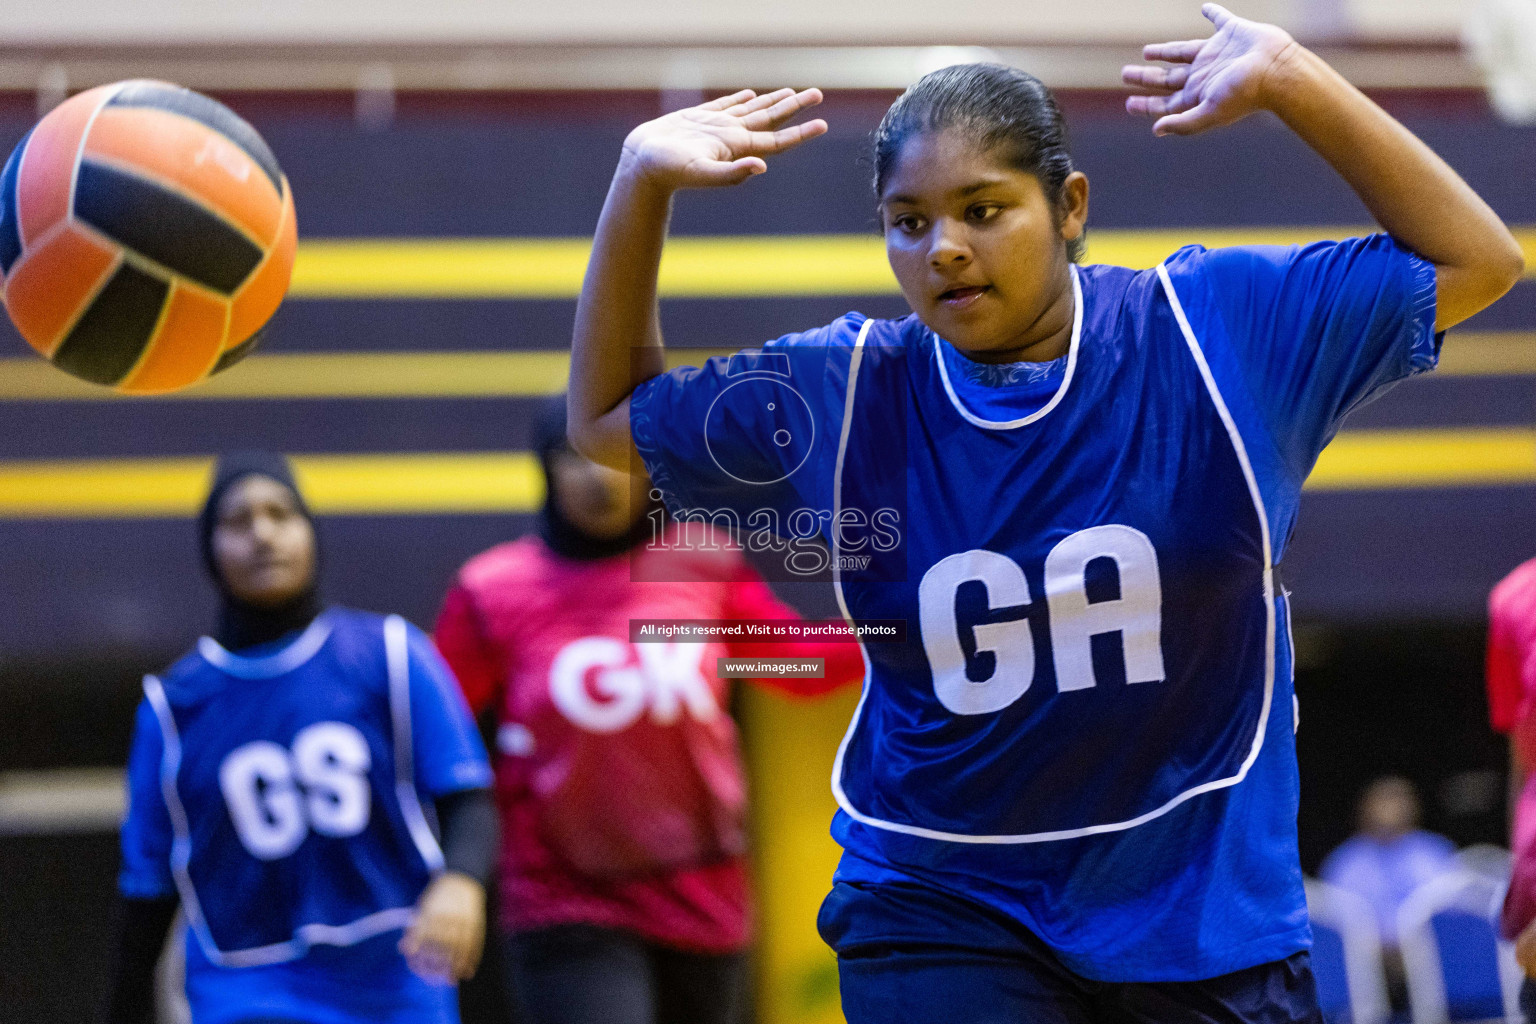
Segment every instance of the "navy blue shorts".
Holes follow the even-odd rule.
[[[1041,940],[1012,920],[974,902],[921,885],[838,883],[822,905],[817,928],[838,956],[843,1011],[848,1024],[1188,1024],[1322,1024],[1308,952],[1303,951],[1275,962],[1196,982],[1103,982],[1086,979],[1068,970]]]

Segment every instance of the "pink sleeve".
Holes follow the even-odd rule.
[[[1524,687],[1522,677],[1523,654],[1514,621],[1515,613],[1509,591],[1501,587],[1494,591],[1489,604],[1490,622],[1486,666],[1486,681],[1491,723],[1494,730],[1506,734],[1511,733],[1517,725],[1524,696]]]
[[[457,679],[471,709],[478,716],[491,706],[498,696],[502,685],[502,674],[493,650],[484,635],[473,595],[463,584],[456,584],[447,594],[435,626],[433,639],[440,653]]]
[[[865,669],[860,647],[858,643],[815,640],[797,643],[743,642],[728,645],[732,657],[800,657],[825,659],[825,675],[819,679],[766,678],[752,681],[793,696],[811,697],[824,695],[849,684],[862,681]],[[767,584],[744,561],[739,576],[727,586],[725,617],[735,619],[801,619],[796,612],[777,598]]]

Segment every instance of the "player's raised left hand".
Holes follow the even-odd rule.
[[[1217,29],[1210,38],[1153,44],[1144,47],[1144,60],[1166,62],[1173,67],[1129,65],[1122,69],[1123,83],[1146,91],[1152,95],[1132,95],[1125,100],[1128,112],[1154,117],[1153,133],[1187,135],[1226,125],[1272,105],[1269,90],[1285,77],[1277,72],[1301,49],[1289,34],[1276,26],[1242,19],[1216,3],[1203,4],[1202,13]]]
[[[485,889],[479,882],[464,874],[450,871],[441,874],[426,888],[417,904],[415,920],[405,933],[399,947],[413,971],[425,978],[449,983],[472,976],[479,965],[485,937]]]

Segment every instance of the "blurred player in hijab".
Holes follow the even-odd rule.
[[[1385,233],[1307,246],[1183,247],[1154,269],[1078,265],[1088,218],[1089,180],[1073,167],[1059,107],[1039,79],[1002,64],[957,65],[925,76],[891,106],[874,138],[875,197],[889,262],[914,315],[886,321],[855,314],[769,344],[757,355],[666,371],[655,289],[672,200],[681,188],[734,185],[768,169],[767,158],[825,132],[823,121],[789,122],[821,99],[817,90],[735,94],[640,125],[627,137],[599,224],[578,310],[572,357],[571,435],[579,451],[616,468],[640,458],[669,503],[756,516],[797,506],[821,512],[833,553],[869,539],[855,528],[876,510],[905,504],[901,545],[862,567],[833,558],[846,617],[915,623],[908,643],[869,645],[866,689],[834,767],[835,836],[846,850],[819,924],[838,957],[847,1021],[1238,1022],[1319,1020],[1295,824],[1299,795],[1286,596],[1275,575],[1295,525],[1303,481],[1349,411],[1399,380],[1435,366],[1440,333],[1493,303],[1522,276],[1522,250],[1494,212],[1428,147],[1284,31],[1205,4],[1211,37],[1147,46],[1149,65],[1125,68],[1129,112],[1153,117],[1157,135],[1208,132],[1262,111],[1274,114],[1346,181]],[[733,370],[774,360],[797,385],[799,402],[770,400]]]
[[[322,605],[318,592],[318,548],[314,523],[283,456],[254,452],[220,459],[199,524],[203,560],[221,595],[217,630],[160,676],[146,676],[128,767],[129,811],[123,827],[120,887],[126,906],[110,1020],[115,1024],[145,1024],[152,1019],[152,972],[178,904],[188,922],[185,979],[193,1019],[200,1024],[448,1024],[459,1021],[453,982],[474,973],[484,936],[484,890],[498,838],[488,759],[456,685],[427,638],[404,620]]]
[[[476,711],[493,710],[498,722],[497,786],[505,826],[499,897],[513,993],[526,1024],[724,1024],[736,1020],[745,994],[751,916],[744,814],[746,793],[726,681],[714,672],[717,657],[770,654],[825,659],[824,678],[778,681],[789,692],[810,695],[859,678],[863,665],[855,643],[749,644],[630,641],[634,619],[796,619],[734,550],[678,551],[676,526],[667,530],[662,546],[649,543],[662,510],[648,499],[649,481],[599,466],[575,453],[566,442],[563,398],[545,408],[534,439],[549,484],[538,534],[496,547],[467,562],[446,599],[434,637]]]

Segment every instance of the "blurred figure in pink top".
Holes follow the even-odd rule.
[[[1489,603],[1490,628],[1487,659],[1487,688],[1493,729],[1510,736],[1510,810],[1513,869],[1502,920],[1505,937],[1517,940],[1516,956],[1527,977],[1521,992],[1521,1005],[1528,1019],[1536,1020],[1536,988],[1531,979],[1536,977],[1536,783],[1532,783],[1531,768],[1536,762],[1536,559],[1523,563],[1493,589]]]
[[[579,456],[566,444],[563,400],[546,408],[535,437],[549,486],[538,533],[481,553],[463,567],[441,610],[435,638],[477,715],[495,710],[497,792],[504,826],[499,891],[511,991],[522,1021],[532,1024],[725,1024],[738,1019],[745,1001],[751,920],[745,823],[745,786],[735,726],[728,714],[729,686],[713,671],[718,657],[776,655],[826,659],[825,679],[773,681],[793,693],[812,694],[861,678],[864,667],[858,644],[630,643],[630,619],[797,619],[734,550],[670,552],[646,544],[660,508],[649,501],[649,481],[608,470]]]

